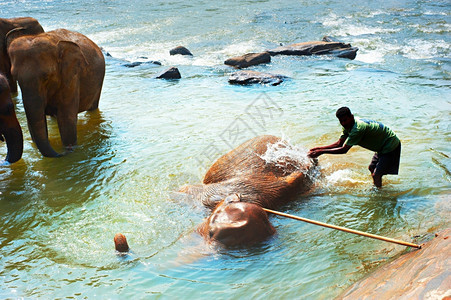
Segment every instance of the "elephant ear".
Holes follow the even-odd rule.
[[[76,43],[69,41],[59,41],[57,45],[58,51],[58,61],[60,69],[60,73],[62,77],[62,83],[70,83],[80,72],[82,70],[87,67],[88,63],[80,47]]]
[[[9,47],[10,43],[17,38],[22,36],[27,35],[26,29],[23,27],[18,27],[11,30],[5,35],[4,49],[5,53]]]

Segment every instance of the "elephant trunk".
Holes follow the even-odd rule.
[[[9,162],[9,163],[13,163],[21,159],[23,152],[23,136],[21,128],[19,124],[18,122],[16,128],[9,128],[1,133],[3,134],[3,135],[7,144],[7,155],[5,160]]]
[[[47,126],[45,121],[44,119],[44,123],[43,127],[39,126],[38,128],[34,128],[33,125],[29,124],[29,128],[32,138],[40,152],[43,156],[48,157],[58,157],[62,156],[62,155],[56,152],[52,147],[49,142],[48,137]]]

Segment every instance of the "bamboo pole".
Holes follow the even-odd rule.
[[[376,239],[405,246],[413,247],[416,248],[421,249],[421,245],[419,245],[394,239],[381,236],[364,232],[343,227],[329,224],[313,220],[284,213],[264,208],[262,209],[269,213],[301,221],[325,227],[342,231],[359,235]]]

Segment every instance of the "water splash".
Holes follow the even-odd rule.
[[[278,142],[273,144],[268,145],[267,150],[264,154],[260,156],[267,164],[273,164],[288,173],[293,169],[304,173],[308,176],[313,180],[317,179],[320,174],[319,170],[316,166],[316,162],[307,156],[308,151],[306,148],[296,145],[292,145],[287,139],[283,138]]]

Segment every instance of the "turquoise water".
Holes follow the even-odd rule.
[[[198,183],[215,159],[246,140],[260,134],[284,136],[300,149],[300,155],[310,147],[335,142],[340,134],[340,126],[334,115],[336,108],[348,105],[356,115],[381,121],[397,133],[403,143],[400,176],[385,176],[383,190],[374,190],[367,167],[373,153],[355,146],[347,155],[319,157],[322,175],[312,193],[280,209],[285,212],[321,221],[407,241],[449,225],[450,205],[450,44],[450,1],[361,1],[351,4],[340,1],[230,1],[222,4],[205,1],[178,2],[156,1],[4,1],[0,3],[0,17],[31,16],[37,18],[46,30],[65,28],[83,33],[113,56],[106,59],[107,71],[98,112],[79,114],[78,145],[74,153],[58,159],[43,158],[32,143],[27,127],[20,93],[14,99],[25,139],[23,159],[13,165],[0,165],[0,298],[7,298],[193,298],[239,299],[243,298],[324,299],[334,298],[350,285],[382,263],[405,251],[403,247],[272,216],[277,235],[264,243],[251,248],[217,249],[207,246],[193,231],[209,213],[197,205],[185,202],[175,192],[181,185]],[[326,57],[273,57],[272,63],[251,69],[290,76],[289,80],[278,86],[230,86],[226,80],[233,70],[222,63],[226,58],[291,43],[321,39],[326,34],[360,48],[355,61]],[[128,258],[116,257],[112,238],[117,231],[126,234],[133,252]],[[183,77],[178,81],[160,81],[152,78],[170,66],[177,66]],[[169,56],[169,49],[183,44],[195,55],[191,58]],[[49,132],[56,149],[62,149],[56,122],[49,118]],[[163,65],[144,64],[135,68],[124,68],[125,61],[160,61]],[[0,157],[6,157],[6,147],[1,144]]]

